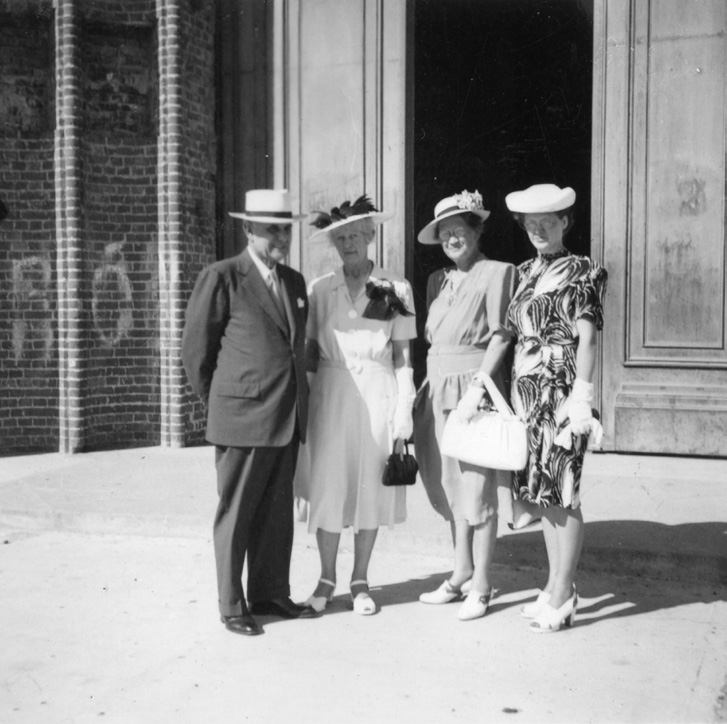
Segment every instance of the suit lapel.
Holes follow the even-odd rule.
[[[289,334],[288,325],[271,296],[271,292],[261,275],[255,264],[250,257],[249,253],[247,249],[240,255],[240,261],[238,268],[244,278],[245,284],[252,294],[252,296],[265,312],[286,335]]]
[[[282,265],[278,265],[278,275],[283,288],[285,297],[284,301],[288,318],[288,322],[290,327],[291,339],[295,338],[296,331],[299,325],[299,316],[298,301],[295,296],[295,291],[292,277],[289,273],[288,267]]]

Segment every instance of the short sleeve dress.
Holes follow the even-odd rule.
[[[447,520],[465,520],[471,525],[481,524],[497,512],[499,485],[509,494],[511,479],[510,473],[468,465],[440,453],[439,445],[446,420],[465,392],[474,374],[478,371],[491,338],[496,334],[511,336],[505,325],[507,311],[516,283],[516,270],[513,265],[488,259],[481,254],[471,270],[458,283],[454,267],[436,271],[429,277],[427,290],[428,312],[426,336],[430,346],[427,358],[427,377],[418,394],[414,413],[414,441],[422,481],[433,508]],[[504,378],[502,374],[492,379],[505,394]]]
[[[527,422],[529,459],[525,470],[517,472],[514,477],[514,496],[543,507],[557,506],[576,509],[580,504],[580,478],[588,439],[586,435],[573,435],[569,448],[555,444],[555,439],[569,422],[567,401],[576,375],[576,355],[579,336],[576,324],[579,319],[589,320],[601,331],[603,324],[603,305],[607,282],[607,271],[595,261],[565,251],[551,255],[540,255],[519,266],[520,283],[508,311],[508,326],[517,337],[513,367],[511,398],[514,410]]]
[[[393,418],[397,396],[397,387],[393,364],[392,341],[413,339],[416,335],[415,317],[398,315],[387,321],[363,318],[363,314],[369,300],[364,291],[355,299],[351,299],[341,268],[313,281],[309,287],[309,313],[306,333],[308,338],[316,340],[320,350],[319,368],[311,385],[307,441],[300,449],[294,484],[295,494],[309,502],[308,529],[312,534],[319,528],[329,532],[339,532],[345,527],[353,527],[354,531],[367,530],[404,521],[406,516],[404,487],[384,487],[381,481],[386,461],[393,447]],[[393,282],[397,294],[411,311],[413,307],[411,287],[406,280],[375,265],[370,275],[370,281],[387,280]]]

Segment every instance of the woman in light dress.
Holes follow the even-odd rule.
[[[436,590],[422,594],[419,600],[428,604],[442,604],[465,599],[458,611],[460,620],[471,620],[485,615],[492,595],[490,569],[497,533],[498,487],[509,504],[511,473],[468,465],[441,453],[439,445],[447,418],[456,409],[474,414],[482,397],[483,374],[492,374],[507,350],[511,336],[505,329],[506,312],[516,284],[516,271],[513,265],[488,259],[479,246],[484,224],[490,212],[484,209],[480,193],[464,191],[440,201],[435,207],[434,218],[418,235],[419,243],[440,245],[453,265],[435,272],[428,279],[426,338],[430,345],[427,360],[427,377],[418,395],[415,414],[415,447],[423,482],[433,508],[452,524],[455,548],[453,573]],[[505,393],[505,378],[494,374],[494,382]]]
[[[347,201],[327,213],[319,213],[315,235],[326,234],[342,260],[341,266],[309,284],[310,307],[307,330],[307,367],[312,377],[307,443],[301,448],[294,485],[296,494],[309,502],[308,530],[316,534],[321,564],[321,577],[307,604],[321,612],[333,597],[336,585],[336,561],[342,528],[354,528],[354,564],[350,586],[353,611],[367,616],[378,610],[368,590],[368,567],[379,526],[404,522],[406,514],[404,487],[383,487],[382,477],[387,458],[395,448],[399,452],[412,433],[412,407],[415,396],[408,342],[417,335],[410,284],[395,273],[383,269],[368,258],[368,247],[375,237],[375,226],[392,216],[376,210],[365,195],[352,203]]]

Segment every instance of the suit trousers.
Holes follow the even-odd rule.
[[[300,437],[296,433],[290,443],[283,447],[216,447],[216,464],[219,501],[214,523],[213,534],[217,574],[219,610],[223,616],[243,615],[247,610],[242,582],[243,567],[247,556],[247,599],[250,603],[290,596],[289,576],[293,537],[293,498],[292,485]]]

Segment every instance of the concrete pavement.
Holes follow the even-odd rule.
[[[375,617],[353,615],[346,585],[352,568],[351,537],[343,537],[336,598],[324,617],[307,622],[261,618],[266,635],[250,639],[229,634],[217,619],[211,527],[216,499],[211,447],[174,450],[151,448],[67,456],[53,454],[0,459],[0,696],[0,722],[154,722],[369,723],[412,722],[727,722],[727,591],[725,587],[726,462],[590,454],[585,465],[583,503],[586,522],[586,545],[578,582],[581,603],[576,627],[551,635],[533,635],[517,612],[543,582],[543,543],[539,526],[516,533],[502,528],[494,572],[497,591],[488,615],[474,622],[456,619],[458,604],[428,607],[417,602],[420,592],[433,588],[449,573],[451,552],[447,526],[430,510],[420,484],[409,491],[409,520],[392,531],[382,529],[370,570],[372,594],[382,608]],[[304,600],[311,591],[319,572],[314,537],[297,523],[291,579],[293,599]]]
[[[0,580],[2,595],[0,719],[4,724],[83,724],[100,721],[117,724],[214,724],[230,722],[324,724],[420,724],[500,722],[725,722],[724,692],[727,657],[727,603],[714,587],[583,572],[579,577],[581,605],[575,628],[550,635],[532,635],[518,612],[522,601],[533,600],[539,572],[497,564],[494,571],[498,589],[486,617],[463,623],[456,618],[458,604],[426,607],[416,599],[447,575],[449,559],[375,550],[371,568],[372,594],[382,608],[376,616],[362,617],[351,613],[347,587],[353,556],[344,550],[339,560],[337,596],[323,618],[293,622],[261,616],[266,634],[251,639],[228,633],[217,619],[212,545],[209,538],[78,534],[58,532],[13,533],[6,530],[0,540]],[[318,573],[317,553],[310,546],[295,546],[291,580],[293,597],[299,601],[309,594]]]
[[[25,529],[192,537],[208,536],[216,503],[212,447],[169,449],[154,447],[74,455],[48,454],[0,458],[0,523]],[[646,576],[667,580],[727,583],[727,460],[587,454],[582,485],[583,512],[586,524],[582,567],[601,572]],[[376,550],[449,557],[451,546],[448,526],[431,510],[420,482],[407,491],[408,518],[405,524],[381,532]],[[545,555],[539,523],[515,534],[501,523],[496,562],[519,566],[545,566]],[[297,523],[296,545],[316,546],[304,523]],[[350,545],[350,536],[343,535],[342,545]]]

